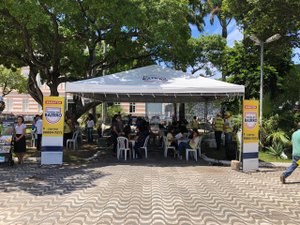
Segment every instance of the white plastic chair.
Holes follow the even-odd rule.
[[[147,154],[148,156],[147,151],[147,147],[149,139],[150,136],[148,135],[145,140],[144,145],[141,147],[139,148],[144,149],[145,153],[145,158],[147,158]]]
[[[201,145],[202,143],[203,136],[200,136],[199,140],[197,144],[197,147],[196,148],[198,152],[198,156],[201,157],[202,153]]]
[[[127,159],[127,152],[131,153],[131,149],[129,147],[129,140],[125,137],[118,137],[117,140],[117,157],[119,161],[119,158],[122,152],[124,152],[125,157],[124,157],[126,161]]]
[[[201,155],[201,144],[203,136],[201,136],[200,135],[199,140],[197,144],[195,149],[186,149],[186,161],[190,160],[189,159],[189,154],[192,153],[193,153],[193,156],[196,162],[199,154],[199,158]]]
[[[166,136],[163,136],[164,150],[164,157],[167,158],[167,154],[169,149],[173,151],[174,155],[175,158],[176,154],[176,148],[174,146],[170,146],[168,140]]]
[[[75,150],[77,146],[77,140],[79,132],[80,131],[75,131],[73,134],[72,139],[67,139],[66,143],[66,147],[69,148],[71,148],[73,145],[73,150]]]
[[[197,149],[186,149],[186,161],[190,160],[189,159],[189,154],[192,153],[193,153],[193,155],[196,162],[197,160]]]

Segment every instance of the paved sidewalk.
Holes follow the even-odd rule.
[[[232,170],[228,167],[218,167],[208,166],[203,162],[198,163],[192,162],[171,164],[139,162],[129,162],[125,163],[99,163],[77,166],[46,166],[40,167],[36,164],[17,165],[13,167],[0,167],[0,224],[12,225],[31,224],[51,225],[80,224],[114,224],[118,225],[163,224],[234,224],[238,225],[245,224],[300,224],[300,175],[298,170],[288,179],[288,184],[284,185],[280,183],[279,178],[282,169],[275,168],[263,169],[256,173],[243,173]]]

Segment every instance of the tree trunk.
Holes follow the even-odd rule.
[[[37,77],[38,71],[34,66],[30,66],[30,70],[28,78],[28,92],[33,99],[39,104],[42,106],[43,106],[43,94],[39,87],[39,86],[36,79]]]
[[[50,89],[50,96],[59,96],[59,94],[58,89],[57,91],[58,85],[56,84],[51,84],[53,85],[48,85]]]
[[[228,34],[227,29],[226,20],[224,26],[222,22],[222,37],[226,39],[227,39]]]
[[[73,96],[73,101],[75,103],[71,105],[68,111],[71,113],[75,121],[83,114],[88,111],[94,107],[95,107],[101,103],[101,101],[95,101],[88,103],[84,105],[82,104],[82,100],[80,96]]]

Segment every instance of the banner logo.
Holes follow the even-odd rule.
[[[61,108],[59,107],[46,107],[45,112],[45,117],[47,121],[51,124],[55,124],[60,121],[60,120],[62,117]]]
[[[167,78],[165,77],[151,76],[143,76],[142,80],[146,82],[166,82],[167,80]]]
[[[243,103],[243,139],[244,143],[258,143],[259,139],[259,116],[258,107],[259,105],[257,100],[244,100]]]
[[[245,119],[244,117],[245,126],[250,130],[255,128],[258,120],[257,119],[257,113],[253,112],[245,112]]]

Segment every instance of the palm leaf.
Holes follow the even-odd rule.
[[[284,131],[278,130],[267,136],[266,141],[269,142],[280,142],[284,145],[286,145],[290,143],[289,137],[287,135]]]
[[[277,158],[281,158],[281,156],[284,151],[284,147],[282,143],[278,142],[274,142],[272,145],[272,146],[267,147],[267,153]]]

